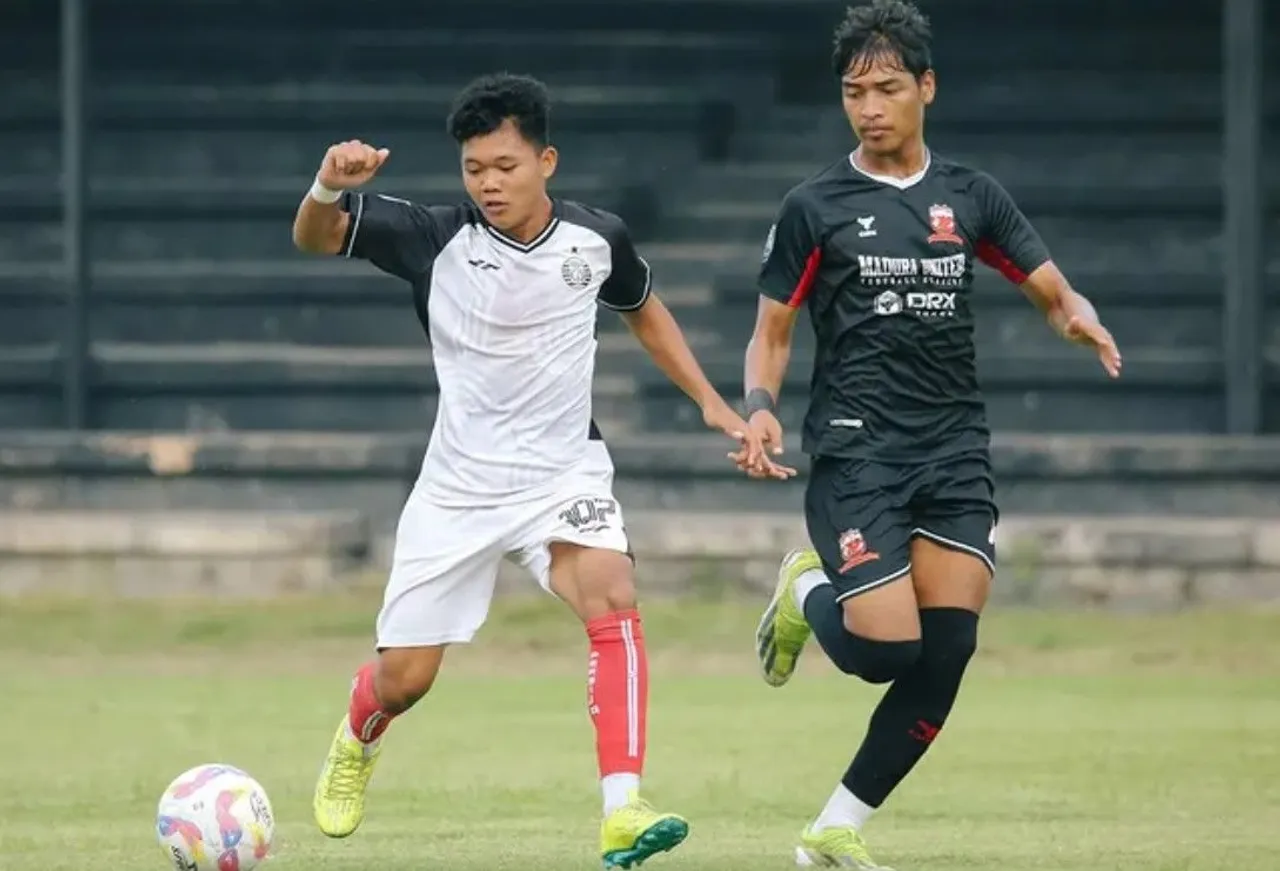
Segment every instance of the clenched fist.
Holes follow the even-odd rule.
[[[322,185],[331,190],[349,190],[357,188],[368,182],[389,157],[389,150],[385,148],[379,149],[357,140],[332,145],[326,152],[316,178]]]

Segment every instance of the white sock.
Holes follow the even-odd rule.
[[[851,826],[860,831],[876,810],[864,803],[851,793],[844,785],[840,783],[835,790],[822,811],[811,827],[816,832],[829,828]]]
[[[640,780],[639,775],[631,773],[615,773],[603,777],[601,783],[604,805],[604,813],[606,817],[630,801],[631,793],[639,790]]]
[[[794,589],[794,602],[803,614],[805,600],[816,587],[822,584],[828,584],[829,580],[823,571],[819,569],[810,569],[802,574],[797,580]]]
[[[346,736],[349,739],[355,740],[362,745],[366,757],[370,755],[376,750],[379,745],[381,740],[381,736],[370,742],[363,742],[355,734],[352,728],[349,717],[344,717],[343,723]]]

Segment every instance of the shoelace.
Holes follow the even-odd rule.
[[[645,799],[638,799],[623,807],[627,818],[633,821],[637,821],[644,816],[656,813],[651,805]]]
[[[348,801],[355,799],[359,794],[362,786],[363,774],[363,767],[359,761],[346,757],[342,757],[333,762],[331,775],[326,782],[324,793],[327,800]]]
[[[866,861],[868,857],[865,844],[861,837],[854,831],[850,829],[839,829],[837,836],[827,842],[841,854],[851,854],[845,864],[851,864],[855,867]],[[840,861],[845,861],[846,857],[842,856]]]

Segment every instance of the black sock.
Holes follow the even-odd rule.
[[[891,685],[872,715],[866,737],[841,781],[857,798],[872,807],[879,807],[922,757],[942,727],[955,701],[966,666],[976,647],[978,615],[963,608],[921,609],[923,650],[914,666]]]
[[[908,672],[919,658],[922,647],[920,640],[879,641],[852,634],[844,625],[843,608],[836,600],[836,592],[830,584],[818,584],[806,597],[804,603],[804,615],[820,645],[831,661],[844,673],[858,676],[871,683],[887,683]]]
[[[815,585],[804,599],[803,606],[804,615],[813,632],[815,638],[831,660],[837,663],[843,658],[846,641],[850,634],[844,625],[842,607],[836,599],[836,591],[829,582]]]

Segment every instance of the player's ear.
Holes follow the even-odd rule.
[[[558,163],[558,151],[554,146],[548,145],[542,151],[540,155],[540,163],[543,179],[550,179],[555,173]]]
[[[936,95],[936,73],[931,69],[925,71],[921,76],[919,80],[919,84],[922,102],[927,106],[932,104]]]

